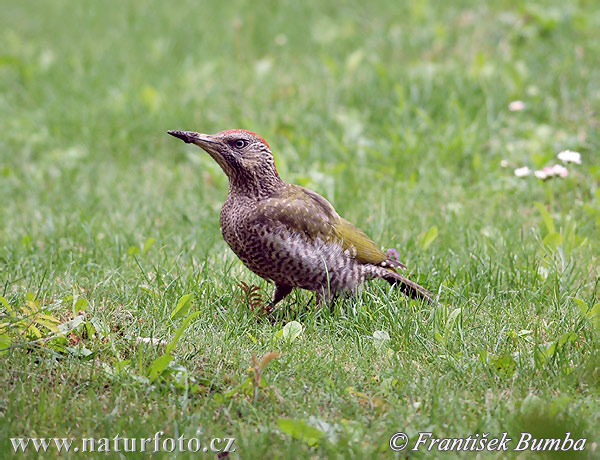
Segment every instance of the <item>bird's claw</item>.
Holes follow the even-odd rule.
[[[264,306],[259,310],[257,312],[257,316],[263,316],[263,312],[264,313],[264,317],[268,320],[273,324],[277,323],[275,316],[273,315],[274,307],[274,303],[270,302]]]

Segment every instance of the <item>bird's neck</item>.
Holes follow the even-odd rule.
[[[280,178],[276,171],[266,171],[262,170],[251,170],[239,171],[234,175],[229,178],[229,191],[230,195],[242,195],[258,199],[264,199],[272,196],[284,187],[285,182]]]

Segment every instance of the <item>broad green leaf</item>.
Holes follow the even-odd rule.
[[[426,250],[433,242],[437,237],[438,235],[438,230],[437,226],[432,226],[423,236],[420,241],[420,245],[421,249]]]
[[[151,237],[151,238],[146,239],[143,249],[143,254],[146,254],[156,241],[156,239]]]
[[[140,249],[136,246],[130,246],[128,249],[128,255],[135,255],[140,253]]]
[[[508,354],[504,354],[494,358],[490,360],[490,363],[499,375],[504,378],[508,378],[512,377],[516,370],[516,362],[512,355]]]
[[[76,328],[83,323],[84,323],[84,319],[85,320],[83,316],[79,315],[80,316],[77,316],[73,319],[64,323],[58,325],[58,332],[64,335]]]
[[[166,353],[170,353],[174,349],[178,342],[180,338],[191,322],[194,319],[202,312],[196,311],[186,318],[182,323],[178,329],[177,329],[173,338],[166,348]]]
[[[592,320],[592,324],[597,328],[600,329],[600,303],[596,303],[590,310],[587,315]]]
[[[176,306],[170,315],[171,319],[176,319],[180,317],[185,316],[188,312],[193,302],[194,298],[193,294],[186,294],[181,297],[178,301]]]
[[[553,249],[555,249],[562,244],[563,239],[561,234],[554,232],[550,233],[549,233],[544,237],[543,241],[544,245],[545,245]]]
[[[537,347],[534,351],[534,360],[535,364],[538,369],[542,367],[547,363],[548,359],[544,352],[538,348]]]
[[[110,331],[109,327],[99,319],[95,317],[93,317],[89,320],[89,324],[93,327],[95,333],[101,334],[102,336],[106,337],[109,335]]]
[[[40,313],[36,313],[33,318],[33,321],[37,324],[45,327],[51,331],[55,333],[59,333],[58,324],[59,326],[60,321],[56,318],[52,316],[46,314]]]
[[[577,336],[574,332],[569,332],[564,334],[559,338],[558,345],[560,347],[564,345],[564,344],[568,342],[572,342],[576,340]]]
[[[548,212],[543,204],[539,202],[534,203],[538,210],[540,214],[545,225],[546,229],[548,233],[554,233],[555,231],[554,221],[549,212]]]
[[[537,169],[542,169],[548,162],[552,160],[552,156],[546,153],[541,153],[537,152],[530,155],[530,158]]]
[[[576,303],[580,310],[583,315],[586,315],[588,311],[589,308],[586,302],[578,298],[574,297],[573,298],[574,302]]]
[[[16,315],[14,311],[10,306],[8,302],[4,297],[0,296],[0,304],[5,307],[10,317],[15,318],[16,318]]]
[[[85,311],[88,305],[88,301],[87,300],[83,298],[79,298],[74,305],[73,309],[74,315],[76,315],[81,311]]]
[[[89,357],[89,356],[93,354],[93,352],[86,347],[80,344],[77,346],[72,347],[70,346],[64,348],[72,355],[76,357],[83,358]]]
[[[35,337],[38,339],[43,337],[41,332],[35,325],[31,324],[30,324],[26,331],[31,333]]]
[[[143,103],[147,108],[153,112],[156,112],[159,108],[161,104],[161,98],[160,94],[157,89],[149,85],[144,85],[140,92],[140,98]]]
[[[0,355],[6,353],[11,344],[12,340],[10,336],[4,335],[0,335]]]
[[[131,365],[131,360],[127,359],[123,360],[118,360],[115,364],[114,369],[116,373],[123,371],[123,370]]]
[[[455,308],[450,314],[448,318],[446,323],[447,327],[451,327],[453,325],[457,318],[460,314],[462,310],[461,308]]]
[[[299,419],[279,418],[277,423],[280,430],[296,439],[304,442],[311,446],[316,446],[324,434],[322,431],[314,427]]]
[[[160,298],[160,293],[151,287],[150,287],[146,285],[140,285],[140,289],[146,293],[156,298]]]
[[[268,385],[267,384],[265,377],[264,379],[264,375],[263,377],[262,375],[259,384],[259,388],[263,389],[264,388]]]
[[[151,365],[149,371],[149,378],[152,383],[164,370],[169,364],[173,358],[173,356],[167,353],[155,359]]]
[[[38,313],[34,318],[44,320],[51,323],[59,324],[60,322],[61,321],[57,318],[53,316],[42,313]]]
[[[27,316],[32,315],[35,313],[39,312],[39,310],[38,303],[35,301],[29,300],[28,299],[22,307],[23,312],[24,311]]]
[[[7,299],[2,296],[0,296],[0,304],[3,306],[10,312],[12,311],[8,302]]]
[[[248,394],[252,393],[253,389],[253,377],[248,377],[241,383],[232,389],[224,393],[223,396],[227,398],[230,398],[239,392],[240,390]],[[253,369],[249,369],[249,373],[253,374]]]
[[[303,326],[299,322],[295,321],[291,321],[284,326],[282,330],[282,338],[287,341],[292,342],[301,335],[303,330]]]

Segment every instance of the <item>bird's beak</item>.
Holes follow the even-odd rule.
[[[211,135],[188,131],[169,130],[167,133],[182,140],[187,143],[193,143],[198,146],[207,151],[213,151],[219,142],[213,139]]]

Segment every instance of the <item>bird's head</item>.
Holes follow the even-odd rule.
[[[279,179],[272,154],[268,143],[260,136],[250,131],[239,129],[231,129],[211,135],[188,131],[168,131],[169,134],[182,140],[187,143],[193,143],[204,150],[218,163],[234,185],[240,182],[248,181],[253,182],[259,181],[267,182],[273,178]]]

